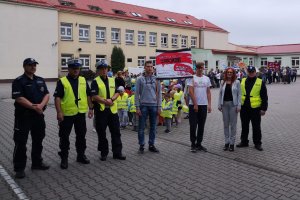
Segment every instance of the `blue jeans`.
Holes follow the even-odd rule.
[[[145,144],[144,134],[144,130],[146,125],[146,122],[149,115],[150,122],[149,141],[148,140],[149,145],[154,145],[155,141],[156,128],[157,110],[157,106],[143,106],[141,105],[140,107],[141,115],[139,118],[139,123],[138,138],[140,146]]]

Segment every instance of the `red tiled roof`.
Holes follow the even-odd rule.
[[[281,45],[277,45],[261,46],[257,48],[256,52],[259,54],[268,54],[289,53],[300,53],[300,44],[285,44]]]
[[[149,8],[144,7],[130,4],[123,3],[107,0],[62,0],[65,1],[72,2],[76,6],[64,6],[60,5],[60,0],[14,0],[17,2],[25,2],[35,4],[38,2],[43,2],[49,4],[58,9],[61,10],[71,11],[112,17],[127,19],[135,20],[139,21],[152,22],[177,26],[189,27],[195,29],[203,29],[216,31],[223,32],[227,32],[227,31],[203,19],[200,20],[190,15],[172,12],[157,9]],[[89,5],[96,6],[100,7],[102,11],[98,11],[90,10]],[[114,10],[121,10],[125,12],[125,15],[115,14]],[[141,17],[132,16],[131,12],[140,13]],[[149,19],[148,15],[156,16],[159,19]],[[171,22],[166,19],[171,18],[177,21],[175,22]],[[193,24],[187,24],[183,21],[191,22]]]
[[[18,3],[27,4],[41,6],[51,7],[52,6],[45,1],[47,0],[12,0],[10,1]]]

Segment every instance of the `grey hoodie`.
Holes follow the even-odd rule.
[[[162,98],[160,81],[156,81],[156,77],[154,75],[150,76],[139,76],[136,82],[135,101],[135,105],[138,110],[140,106],[140,105],[149,106],[156,106],[161,107]]]

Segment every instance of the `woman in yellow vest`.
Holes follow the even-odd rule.
[[[128,121],[128,95],[125,91],[124,87],[123,86],[119,86],[118,91],[119,91],[119,95],[116,101],[118,110],[118,114],[121,128],[124,129],[126,128]]]
[[[90,162],[85,155],[86,143],[85,137],[87,128],[86,127],[86,117],[85,115],[88,111],[88,117],[91,118],[93,117],[93,107],[90,96],[90,90],[88,85],[84,77],[79,76],[81,64],[80,60],[70,60],[68,63],[68,75],[62,78],[57,82],[57,86],[54,95],[55,99],[55,103],[57,114],[57,119],[59,123],[59,135],[60,139],[59,146],[61,151],[57,153],[61,156],[61,162],[60,166],[63,170],[68,168],[68,152],[70,143],[69,140],[69,136],[73,126],[74,125],[76,137],[76,143],[75,143],[77,154],[77,162],[85,164],[91,163]]]

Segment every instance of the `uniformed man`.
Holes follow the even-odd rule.
[[[31,169],[36,170],[45,170],[50,169],[48,165],[44,163],[41,155],[43,147],[42,143],[45,136],[45,127],[44,112],[49,99],[49,93],[46,85],[44,79],[35,75],[37,62],[34,58],[28,58],[23,61],[24,74],[13,81],[12,88],[12,98],[15,99],[15,112],[14,135],[14,139],[15,145],[13,157],[14,170],[16,173],[15,178],[25,178],[25,171],[27,157],[26,154],[26,147],[29,131],[31,132],[32,144],[32,149],[31,153],[32,163]]]
[[[264,116],[267,110],[268,106],[268,100],[267,89],[262,79],[256,77],[256,68],[253,66],[248,66],[247,69],[248,73],[248,77],[242,79],[241,84],[242,104],[240,114],[241,121],[242,125],[241,142],[236,147],[249,147],[248,133],[249,135],[249,124],[251,120],[253,131],[253,142],[257,150],[263,151],[261,139],[262,138],[261,129],[261,116]]]
[[[75,143],[77,155],[77,162],[85,164],[89,164],[90,163],[89,159],[85,156],[86,142],[85,136],[87,131],[86,124],[86,114],[88,111],[88,117],[91,118],[93,117],[93,106],[91,102],[90,95],[90,89],[88,84],[85,78],[79,75],[82,65],[80,60],[74,60],[68,61],[68,75],[59,79],[54,95],[55,99],[55,105],[57,113],[57,118],[59,125],[59,136],[60,140],[59,145],[61,151],[58,153],[61,158],[61,162],[60,166],[63,170],[68,168],[68,152],[70,144],[69,140],[69,136],[73,126],[74,125],[75,132],[76,136],[76,141]]]
[[[121,139],[119,118],[117,112],[117,105],[114,101],[118,98],[119,94],[117,90],[118,86],[116,83],[114,78],[109,78],[107,75],[108,69],[108,65],[104,62],[98,61],[95,66],[100,75],[96,77],[91,84],[91,92],[92,98],[94,102],[94,109],[96,125],[96,129],[98,136],[98,149],[101,153],[100,161],[106,161],[109,150],[108,141],[106,137],[106,131],[107,125],[111,133],[112,150],[114,159],[125,160],[126,158],[122,153],[122,144]]]

